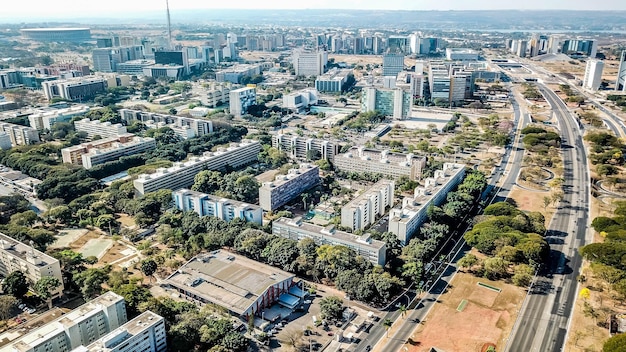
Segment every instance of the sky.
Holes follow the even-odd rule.
[[[453,10],[516,9],[523,10],[560,9],[583,10],[626,10],[626,0],[526,0],[520,1],[498,0],[316,0],[312,1],[282,0],[239,0],[235,1],[215,0],[169,0],[171,10],[184,9],[213,9],[217,8],[228,9],[303,9],[307,8],[322,9],[377,9],[400,10]],[[108,13],[137,11],[142,10],[159,10],[165,8],[165,0],[107,0],[101,1],[79,0],[0,0],[0,17],[35,17],[48,16],[55,17],[80,13],[85,16],[103,16]]]

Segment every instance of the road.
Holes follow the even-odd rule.
[[[578,286],[576,278],[580,273],[581,258],[576,249],[585,244],[588,225],[588,213],[590,197],[589,178],[586,155],[582,141],[582,134],[575,119],[561,99],[543,84],[539,83],[538,87],[554,111],[562,135],[562,149],[564,164],[564,196],[548,228],[546,236],[551,244],[550,261],[544,273],[537,276],[525,300],[510,337],[505,350],[512,352],[553,351],[563,351]]]
[[[401,326],[395,330],[391,338],[375,347],[374,351],[399,351],[409,338],[418,324],[426,319],[429,312],[439,299],[440,295],[444,293],[457,271],[456,262],[464,255],[467,248],[464,240],[460,240],[449,254],[450,261],[442,264],[440,270],[441,274],[428,289],[426,295],[417,303],[415,308],[409,311]],[[492,175],[487,190],[496,189],[496,193],[487,203],[502,201],[507,198],[518,177],[524,153],[519,131],[531,122],[528,114],[522,112],[518,103],[521,97],[516,94],[516,99],[512,100],[512,106],[514,110],[514,128],[512,132],[515,136],[513,141],[503,157],[501,165]],[[367,340],[358,345],[355,351],[363,351],[366,345],[373,345],[371,341],[379,341],[386,332],[381,326],[375,326]],[[399,314],[382,317],[394,320]],[[498,184],[502,176],[507,176],[499,186]]]

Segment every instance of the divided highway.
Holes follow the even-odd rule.
[[[577,292],[577,283],[576,279],[579,274],[582,260],[577,249],[585,244],[589,218],[588,210],[590,205],[590,182],[585,151],[582,140],[582,133],[577,123],[562,100],[552,91],[540,82],[538,87],[554,111],[562,137],[562,153],[564,162],[564,196],[548,228],[546,236],[551,246],[550,262],[545,271],[537,277],[524,303],[506,347],[506,352],[563,351],[570,320]]]

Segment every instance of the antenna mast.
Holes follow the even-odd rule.
[[[169,5],[169,0],[166,0],[167,20],[168,41],[168,49],[173,49],[172,46],[172,40],[171,23]]]

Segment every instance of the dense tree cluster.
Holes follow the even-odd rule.
[[[624,151],[626,151],[626,144],[622,143],[617,137],[612,134],[605,132],[590,132],[585,135],[584,139],[591,143],[590,154],[590,159],[592,164],[596,166],[597,173],[602,176],[617,174],[619,170],[617,166],[622,166],[625,164]]]
[[[246,202],[250,203],[254,203],[258,197],[258,193],[259,183],[251,172],[242,171],[238,172],[223,173],[216,171],[205,170],[200,172],[195,176],[192,190],[207,193],[214,194],[219,196]]]
[[[473,261],[471,257],[465,261],[465,266],[471,269],[477,274],[492,279],[507,278],[520,269],[532,276],[533,269],[528,273],[528,267],[536,268],[547,262],[549,255],[549,246],[543,236],[545,232],[545,220],[542,214],[537,212],[526,213],[505,202],[499,202],[485,208],[484,217],[468,232],[464,236],[467,243],[489,257],[483,261]],[[520,283],[528,282],[526,280],[514,280]]]

